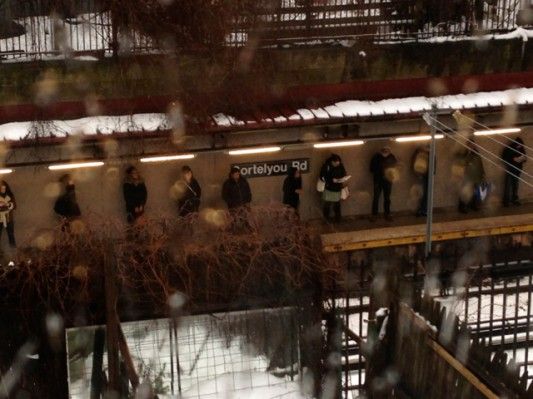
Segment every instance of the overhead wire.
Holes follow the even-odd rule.
[[[533,183],[532,183],[513,173],[505,169],[500,165],[477,151],[471,148],[470,148],[452,135],[439,128],[435,128],[444,134],[448,137],[457,142],[457,143],[470,150],[484,159],[488,162],[503,170],[503,171],[519,180],[528,186],[532,188],[533,188]]]
[[[442,133],[462,146],[468,149],[498,168],[503,170],[510,175],[516,178],[528,186],[533,188],[533,183],[530,182],[511,172],[507,170],[500,164],[496,162],[482,154],[478,151],[470,147],[466,144],[456,138],[448,132],[436,126],[434,126],[436,130]],[[474,142],[473,143],[478,147],[483,148],[479,146]]]
[[[531,178],[533,178],[533,175],[522,170],[521,168],[514,165],[501,158],[499,155],[493,154],[493,153],[467,137],[465,137],[466,141],[468,141],[481,150],[496,158],[500,161],[502,162],[516,171],[520,171],[520,173],[526,175]],[[430,116],[430,119],[438,123],[446,128],[450,130],[454,130],[448,126],[444,123],[435,118]],[[508,169],[504,169],[504,170],[508,172]]]
[[[503,146],[506,148],[508,148],[517,154],[525,156],[528,159],[533,161],[533,156],[528,155],[525,151],[523,152],[513,147],[512,147],[505,143],[495,139],[494,137],[487,135],[486,138]],[[524,144],[512,139],[508,137],[505,137],[513,141],[513,143],[517,143],[525,148],[527,148]]]
[[[487,130],[494,130],[488,126],[483,124],[475,119],[461,113],[461,117],[463,117],[473,122],[479,126]],[[518,142],[514,139],[504,134],[498,133],[497,133],[493,135],[501,136],[506,139],[514,143]],[[524,144],[522,144],[524,148],[533,151],[533,147],[530,147]],[[490,135],[485,137],[490,138]]]

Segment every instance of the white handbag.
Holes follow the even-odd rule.
[[[316,185],[316,190],[319,192],[324,192],[325,188],[325,182],[321,179],[319,178]]]
[[[343,187],[341,191],[341,200],[347,200],[349,198],[350,194],[348,187]]]

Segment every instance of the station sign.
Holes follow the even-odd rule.
[[[295,167],[299,169],[301,173],[309,173],[310,165],[310,158],[300,158],[298,159],[280,160],[233,164],[230,166],[239,168],[242,176],[246,178],[267,177],[286,175],[290,167]]]

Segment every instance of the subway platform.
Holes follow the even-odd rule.
[[[375,221],[371,221],[368,215],[364,216],[347,217],[338,224],[329,224],[317,221],[312,224],[322,229],[321,238],[324,251],[329,253],[361,250],[375,248],[423,243],[426,237],[426,217],[417,217],[413,214],[393,214],[393,221],[387,221],[381,216]],[[533,232],[533,202],[506,208],[498,206],[489,206],[478,211],[471,211],[466,214],[459,213],[456,209],[435,209],[433,220],[432,238],[434,242],[488,236]]]

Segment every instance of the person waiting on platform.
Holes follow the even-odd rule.
[[[13,212],[16,208],[16,204],[15,197],[7,182],[3,180],[0,183],[0,235],[5,227],[7,231],[9,244],[12,248],[16,248],[16,243],[15,239],[14,228]]]
[[[506,171],[504,183],[503,202],[503,206],[507,207],[511,204],[516,205],[520,205],[518,194],[519,182],[524,163],[527,161],[526,153],[523,140],[520,137],[515,140],[512,140],[508,146],[503,150],[502,157]]]
[[[422,195],[417,209],[416,216],[427,216],[427,207],[429,183],[429,171],[430,149],[430,144],[417,148],[413,156],[412,166],[414,174],[420,179],[422,186]],[[435,166],[435,172],[436,170],[436,164]]]
[[[252,195],[250,187],[246,179],[241,176],[240,169],[234,165],[230,170],[228,178],[224,183],[222,189],[222,198],[226,203],[232,220],[231,221],[230,227],[235,230],[242,229],[249,229],[250,226],[248,220],[249,205],[250,205],[252,199]]]
[[[228,178],[223,184],[222,193],[222,197],[230,211],[234,211],[240,208],[249,206],[252,199],[252,195],[249,184],[245,178],[241,176],[240,169],[234,166],[230,170]]]
[[[123,185],[123,194],[125,202],[127,218],[128,223],[132,224],[140,217],[144,214],[146,202],[147,202],[147,190],[144,182],[138,170],[133,166],[129,166],[126,170],[126,174]]]
[[[182,193],[178,201],[179,217],[185,217],[192,213],[198,212],[200,206],[201,188],[197,180],[194,178],[192,170],[189,166],[186,165],[182,167],[181,172],[182,177],[179,183],[182,188]]]
[[[381,193],[383,193],[383,199],[384,213],[386,220],[391,221],[391,195],[394,176],[394,169],[397,164],[397,159],[392,153],[390,147],[386,146],[372,157],[370,164],[370,171],[373,175],[373,190],[372,213],[371,219],[374,221],[378,214]]]
[[[283,204],[284,204],[294,209],[298,214],[298,210],[300,201],[300,195],[302,192],[302,182],[301,173],[299,169],[295,167],[289,167],[288,174],[284,181],[283,186]]]
[[[59,181],[63,187],[63,192],[57,199],[54,205],[54,212],[61,217],[65,228],[68,228],[70,222],[81,216],[81,211],[77,201],[74,181],[69,174],[66,174],[61,177]]]
[[[470,210],[479,210],[482,204],[481,199],[476,193],[476,192],[486,180],[485,177],[485,172],[482,159],[478,152],[478,146],[472,138],[467,141],[467,149],[458,156],[458,161],[463,170],[463,178],[460,195],[458,208],[461,213],[466,213]]]
[[[346,184],[347,174],[345,168],[339,155],[335,154],[332,154],[323,165],[320,172],[320,179],[325,183],[323,193],[322,191],[323,207],[323,215],[326,220],[331,220],[330,217],[331,208],[333,208],[334,216],[333,222],[340,222],[341,218],[341,193]]]

